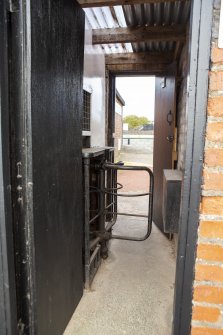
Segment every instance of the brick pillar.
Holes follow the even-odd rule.
[[[217,48],[217,40],[212,39],[212,55],[209,82],[209,92],[207,116],[206,141],[204,155],[203,180],[202,197],[200,211],[200,222],[198,236],[197,256],[195,270],[194,293],[193,301],[192,330],[191,335],[223,335],[223,50]],[[214,25],[219,18],[219,8],[215,8]],[[213,33],[213,36],[217,35]]]

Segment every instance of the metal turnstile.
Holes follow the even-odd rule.
[[[126,166],[121,162],[117,163],[113,163],[114,157],[114,148],[108,147],[96,148],[83,149],[82,153],[83,161],[83,174],[84,178],[83,182],[84,190],[84,249],[83,253],[84,257],[85,288],[89,289],[95,274],[101,262],[101,258],[107,258],[108,254],[108,241],[111,239],[117,239],[133,241],[144,241],[150,236],[152,227],[152,217],[153,199],[154,179],[152,171],[148,167],[142,166]],[[146,171],[149,175],[149,179],[148,192],[135,194],[125,194],[117,192],[124,187],[117,180],[117,170]],[[115,225],[118,215],[141,217],[147,218],[147,230],[145,235],[141,237],[133,237],[116,235],[112,233],[112,227]],[[143,215],[131,213],[117,212],[117,200],[119,196],[124,197],[138,197],[149,195],[148,208],[148,215]]]
[[[113,162],[114,158],[114,148],[106,147],[97,147],[95,148],[87,148],[82,150],[83,166],[83,177],[84,199],[84,241],[83,260],[84,266],[85,288],[89,289],[96,272],[101,262],[101,258],[106,258],[108,254],[107,241],[109,236],[105,237],[105,223],[106,221],[112,224],[116,221],[116,214],[105,215],[105,208],[110,210],[113,214],[117,211],[117,204],[116,195],[107,195],[99,191],[108,188],[114,189],[116,181],[114,171],[106,171],[101,168],[105,161]]]
[[[115,235],[111,233],[110,238],[117,239],[127,240],[132,241],[144,241],[150,236],[152,228],[152,216],[153,202],[153,198],[154,180],[152,171],[148,167],[142,166],[127,166],[117,163],[117,164],[105,162],[103,166],[104,170],[111,170],[115,171],[116,175],[116,186],[112,192],[108,189],[104,189],[104,193],[111,194],[115,195],[116,199],[120,196],[121,197],[134,197],[149,196],[148,209],[148,215],[134,214],[136,213],[112,212],[108,211],[105,207],[105,214],[113,214],[117,217],[118,215],[138,217],[142,217],[147,218],[147,231],[145,235],[141,237],[134,237],[134,238],[127,236],[123,236]],[[124,186],[117,182],[117,170],[140,171],[145,171],[149,174],[150,180],[148,190],[148,192],[144,193],[132,194],[126,193],[128,194],[122,194],[116,192]]]

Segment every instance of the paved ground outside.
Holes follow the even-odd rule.
[[[136,139],[131,139],[130,144],[129,146],[127,140],[123,140],[123,144],[120,156],[120,160],[121,160],[127,163],[126,164],[130,163],[133,165],[146,165],[150,167],[152,167],[153,163],[153,139],[140,140]]]

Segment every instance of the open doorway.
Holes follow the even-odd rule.
[[[155,77],[116,77],[116,95],[119,94],[123,98],[125,105],[123,108],[122,121],[122,136],[121,149],[118,153],[119,155],[117,159],[132,165],[145,165],[152,168],[153,164],[153,149],[154,127],[154,114],[155,92]],[[120,120],[118,112],[118,97],[116,97],[115,114],[115,138],[117,137],[120,125],[119,124]]]

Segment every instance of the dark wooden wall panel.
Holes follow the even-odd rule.
[[[38,334],[45,335],[61,335],[82,295],[83,290],[82,269],[82,180],[81,153],[82,139],[81,135],[82,113],[83,48],[84,44],[84,13],[73,0],[31,1],[31,99],[32,121],[33,195],[34,240],[36,275],[36,305]]]

